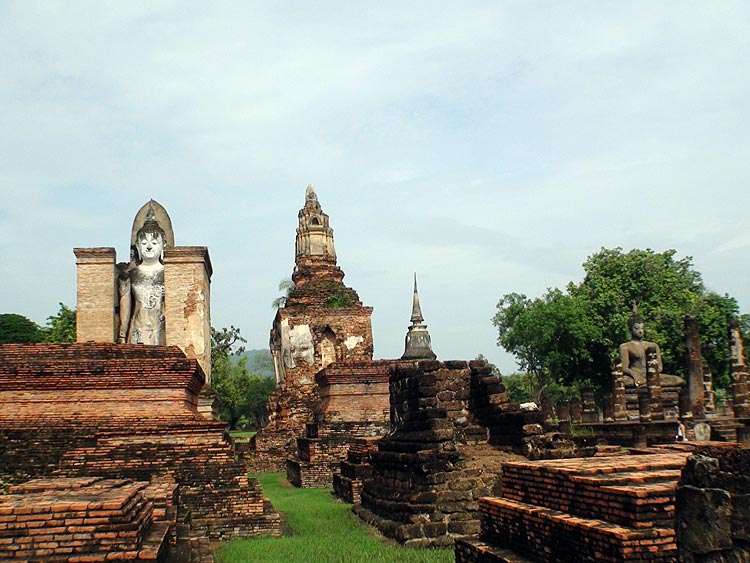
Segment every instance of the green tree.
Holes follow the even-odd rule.
[[[279,282],[278,286],[278,290],[283,292],[283,295],[280,296],[273,300],[272,305],[273,309],[277,309],[285,307],[287,300],[291,293],[295,288],[295,282],[290,278],[284,278]]]
[[[45,342],[74,342],[76,339],[76,311],[69,308],[64,303],[59,303],[60,309],[58,313],[47,318],[47,326],[42,329]]]
[[[540,298],[530,300],[524,295],[513,293],[504,296],[498,304],[498,312],[492,320],[499,332],[498,344],[516,356],[520,368],[526,372],[529,381],[529,390],[536,401],[540,400],[545,389],[553,383],[571,383],[591,372],[592,358],[588,344],[600,337],[596,326],[586,320],[584,303],[556,289],[552,289]]]
[[[0,344],[13,343],[35,343],[44,341],[44,335],[42,329],[35,323],[24,316],[12,313],[0,314]]]
[[[498,304],[498,311],[493,320],[499,331],[498,343],[516,356],[521,368],[527,371],[536,392],[553,383],[590,382],[601,389],[609,386],[611,361],[621,343],[629,339],[627,322],[635,303],[646,322],[647,338],[660,345],[665,372],[684,376],[685,340],[684,319],[687,314],[695,315],[699,321],[704,359],[720,385],[728,383],[728,348],[727,325],[739,312],[736,301],[727,295],[722,296],[705,289],[699,272],[693,270],[691,258],[676,259],[674,250],[657,253],[649,249],[625,252],[617,249],[604,249],[589,257],[583,265],[585,277],[579,284],[569,283],[565,294],[559,289],[549,290],[543,297],[531,300],[522,295],[508,293]]]
[[[268,397],[275,385],[275,379],[251,372],[248,368],[248,359],[242,355],[244,348],[241,344],[247,341],[241,337],[239,328],[232,326],[228,329],[224,328],[220,331],[211,328],[212,348],[212,384],[214,391],[220,396],[220,418],[228,423],[233,430],[241,419],[254,427],[259,427],[266,422],[267,415],[265,405]]]
[[[677,260],[675,249],[657,253],[650,249],[623,252],[621,248],[605,249],[590,257],[583,266],[586,273],[584,280],[578,285],[568,284],[569,294],[585,300],[590,321],[602,328],[602,337],[597,346],[606,348],[596,355],[594,370],[606,374],[610,358],[619,344],[629,339],[627,324],[633,304],[637,304],[640,315],[646,320],[646,337],[660,345],[665,372],[684,376],[685,362],[685,315],[694,315],[698,318],[704,360],[719,382],[728,382],[728,349],[727,326],[740,312],[735,299],[727,295],[722,296],[706,290],[700,273],[694,270],[690,256]]]
[[[273,376],[275,370],[272,356],[269,350],[255,350],[250,363],[250,372],[258,374],[266,374]]]

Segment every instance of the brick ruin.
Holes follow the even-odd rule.
[[[22,560],[67,561],[102,561],[114,559],[133,561],[164,561],[168,557],[172,536],[177,526],[176,501],[176,484],[159,489],[159,484],[97,477],[36,479],[11,487],[6,495],[0,496],[0,559],[4,561]]]
[[[681,420],[688,436],[694,438],[693,428],[700,423],[709,423],[713,440],[732,442],[750,443],[750,379],[744,356],[739,326],[735,323],[729,327],[731,350],[732,399],[723,413],[714,403],[712,376],[703,366],[697,322],[692,316],[685,319],[687,343],[686,364],[688,379],[685,385],[663,385],[660,364],[652,351],[648,355],[646,384],[640,387],[626,386],[621,363],[613,360],[612,375],[612,393],[605,398],[600,413],[593,403],[593,390],[584,391],[582,424],[592,429],[597,437],[611,444],[642,448],[648,445],[673,443]]]
[[[216,397],[210,390],[211,375],[210,306],[210,282],[213,271],[207,247],[201,246],[175,246],[171,220],[165,208],[152,199],[136,213],[130,237],[130,262],[117,263],[116,251],[113,247],[75,248],[77,275],[76,338],[78,342],[126,342],[126,336],[120,333],[121,315],[118,282],[136,263],[136,234],[148,219],[157,222],[164,234],[163,256],[160,261],[163,265],[163,309],[165,332],[164,344],[178,346],[188,357],[197,359],[206,377],[206,387],[201,395],[199,408],[206,417],[216,419]]]
[[[707,487],[720,485],[730,489],[740,482],[742,487],[733,489],[735,497],[724,490],[722,499],[734,498],[734,506],[739,505],[749,491],[746,483],[733,478],[728,474],[747,464],[749,449],[741,450],[737,444],[707,443],[663,446],[642,452],[609,454],[605,457],[551,461],[517,461],[503,464],[501,495],[480,499],[481,533],[476,537],[457,540],[455,550],[457,563],[522,562],[528,563],[607,562],[616,563],[653,561],[658,563],[725,561],[748,561],[741,558],[731,558],[747,548],[747,512],[744,506],[733,513],[723,510],[724,520],[714,517],[713,497],[718,491]],[[732,460],[722,474],[715,473],[709,485],[705,471],[692,471],[689,455],[696,452],[709,451],[717,457]],[[738,537],[722,543],[726,559],[714,558],[717,544],[706,539],[721,534],[726,541],[728,528],[738,530]],[[691,547],[700,546],[700,555],[712,554],[706,558],[685,559],[685,535]],[[699,483],[693,478],[699,474],[703,480]]]
[[[288,482],[299,487],[333,487],[333,476],[339,469],[340,462],[346,458],[350,445],[355,438],[380,438],[390,429],[389,396],[388,381],[391,361],[332,363],[315,375],[316,382],[319,388],[320,401],[314,411],[313,422],[306,424],[306,434],[297,438],[297,454],[288,458],[286,463]]]
[[[738,449],[703,447],[687,460],[687,465],[683,468],[677,491],[677,506],[676,529],[680,561],[684,563],[745,563],[750,561],[750,493],[750,448]]]
[[[671,563],[676,561],[676,544],[673,524],[675,485],[688,453],[664,453],[666,454],[583,458],[558,461],[529,461],[506,463],[502,469],[502,488],[500,496],[480,499],[481,530],[480,537],[456,541],[456,563],[523,561],[528,563],[611,562],[646,562]]]
[[[385,535],[407,545],[420,546],[442,546],[452,544],[456,538],[479,532],[478,499],[493,493],[497,485],[496,478],[503,462],[519,457],[510,450],[528,451],[529,441],[540,440],[534,449],[541,455],[560,458],[569,455],[593,455],[595,447],[587,447],[559,434],[547,435],[543,441],[542,414],[539,410],[521,410],[518,404],[510,401],[500,378],[482,361],[449,361],[423,360],[414,362],[400,361],[393,366],[390,379],[391,432],[377,442],[377,450],[369,453],[372,478],[364,481],[360,492],[361,504],[354,507],[355,512],[365,521],[375,526]],[[349,468],[356,466],[356,460],[351,460]]]
[[[296,238],[295,266],[292,277],[294,285],[286,298],[285,305],[278,309],[270,334],[270,347],[273,358],[277,385],[268,400],[268,424],[255,436],[253,453],[246,457],[251,471],[284,471],[287,457],[296,455],[296,437],[306,434],[306,425],[313,420],[314,412],[320,400],[315,374],[333,362],[366,362],[372,360],[373,348],[371,321],[372,308],[363,306],[356,292],[343,284],[344,272],[338,267],[328,215],[323,212],[314,189],[308,186],[305,204],[298,214],[299,222]]]
[[[53,480],[26,484],[11,490],[4,502],[10,502],[29,487],[39,487],[43,498],[67,497],[80,484],[64,479],[97,477],[105,480],[91,485],[98,489],[111,486],[113,496],[137,489],[154,507],[175,506],[169,533],[184,543],[193,538],[198,542],[268,534],[280,535],[280,517],[264,498],[257,480],[248,479],[245,466],[235,459],[233,445],[223,423],[209,421],[198,412],[199,393],[206,381],[197,359],[187,358],[178,347],[93,343],[72,343],[68,344],[0,345],[0,472],[4,482],[13,484],[40,478]],[[34,535],[22,526],[7,526],[0,537],[14,540]],[[92,525],[103,525],[103,532],[126,515],[108,521],[102,513]],[[88,553],[95,548],[88,544],[73,546],[73,554]],[[73,524],[63,532],[52,526],[53,534],[77,533]],[[143,514],[143,537],[151,537]],[[29,509],[33,512],[48,508],[46,502]],[[121,549],[135,554],[130,542]],[[95,506],[82,507],[75,511],[98,510]],[[171,494],[169,482],[177,491]],[[87,561],[103,560],[92,556]]]
[[[370,462],[370,453],[377,451],[377,444],[381,438],[372,438],[355,437],[350,442],[346,459],[339,463],[339,472],[333,475],[333,484],[334,494],[338,499],[351,504],[359,504],[361,500],[361,492],[364,482],[373,477],[373,471]]]
[[[292,288],[274,320],[270,340],[277,385],[268,401],[269,421],[239,460],[223,423],[208,421],[214,396],[204,391],[210,362],[209,297],[211,266],[205,247],[175,247],[168,214],[153,200],[138,212],[133,230],[147,206],[156,206],[169,234],[163,260],[168,346],[115,345],[118,317],[114,248],[75,249],[78,266],[79,340],[106,344],[0,346],[0,475],[6,494],[0,496],[0,560],[100,561],[111,559],[163,561],[171,554],[185,561],[210,561],[208,541],[281,533],[281,520],[248,472],[283,471],[294,486],[333,487],[338,497],[355,504],[354,513],[389,537],[409,546],[455,546],[457,563],[587,561],[673,563],[677,558],[688,563],[750,561],[748,453],[732,444],[703,444],[679,475],[695,445],[657,449],[646,447],[674,440],[679,415],[691,430],[694,423],[707,419],[720,439],[750,441],[750,382],[738,329],[732,333],[733,418],[727,422],[712,411],[710,377],[703,373],[696,325],[687,320],[689,384],[681,394],[678,386],[662,385],[660,363],[649,355],[645,386],[626,388],[621,365],[613,365],[613,392],[598,413],[591,389],[570,403],[526,409],[510,401],[500,378],[482,361],[436,361],[422,316],[415,283],[412,319],[402,360],[372,361],[371,308],[363,306],[356,292],[343,284],[344,272],[338,267],[329,220],[310,185],[299,218]],[[615,447],[594,447],[591,439],[570,436],[572,424],[592,427],[598,437],[636,448],[627,456]],[[715,526],[700,526],[708,518]]]

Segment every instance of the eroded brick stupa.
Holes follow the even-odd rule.
[[[296,437],[303,433],[320,399],[315,377],[317,372],[335,362],[371,361],[373,353],[371,320],[372,308],[363,305],[356,291],[343,283],[344,273],[338,266],[332,229],[329,224],[329,217],[323,211],[313,186],[308,186],[305,195],[305,203],[298,213],[299,223],[296,236],[295,266],[292,276],[293,286],[286,299],[285,305],[279,308],[273,322],[270,334],[270,347],[274,362],[276,386],[268,401],[269,422],[256,437],[255,444],[256,451],[250,464],[252,469],[283,471],[286,457],[296,450]]]
[[[130,261],[116,265],[114,248],[76,248],[78,276],[77,343],[0,345],[0,485],[11,493],[0,497],[0,560],[95,562],[115,559],[163,561],[166,556],[181,555],[180,561],[200,560],[196,554],[209,553],[211,541],[281,533],[281,517],[263,497],[258,481],[248,478],[245,465],[238,461],[225,423],[211,420],[215,404],[209,388],[210,348],[210,262],[206,247],[175,247],[171,224],[165,209],[152,199],[137,213],[130,237]]]

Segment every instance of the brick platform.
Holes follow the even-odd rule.
[[[510,402],[501,380],[481,361],[466,362],[460,361],[443,362],[425,360],[416,362],[399,362],[392,370],[390,380],[390,398],[392,431],[378,442],[378,450],[369,454],[373,475],[361,489],[361,505],[355,505],[354,510],[363,520],[375,526],[385,535],[407,545],[420,546],[450,546],[456,538],[478,533],[480,524],[478,498],[496,493],[496,478],[503,462],[520,457],[505,450],[522,447],[524,438],[543,432],[541,426],[534,423],[542,417],[539,411],[522,412],[517,404]]]
[[[369,361],[331,364],[316,374],[316,382],[319,388],[320,402],[314,411],[314,422],[306,425],[306,435],[297,438],[297,452],[287,460],[287,480],[297,487],[331,487],[341,461],[345,460],[350,446],[357,437],[369,437],[380,438],[390,429],[389,396],[389,374],[393,361]]]
[[[179,522],[190,524],[177,527],[195,538],[225,539],[262,534],[280,534],[280,517],[263,497],[258,481],[248,479],[244,465],[235,460],[233,448],[223,423],[209,422],[197,412],[198,396],[205,380],[196,360],[186,358],[178,347],[82,343],[69,344],[9,345],[0,346],[0,474],[4,480],[17,483],[41,476],[72,477],[94,476],[152,482],[168,474],[179,486],[177,509]]]
[[[750,493],[750,448],[732,447],[718,448],[714,445],[698,447],[696,454],[690,457],[682,473],[677,492],[677,510],[676,527],[680,561],[687,563],[699,563],[709,561],[713,563],[745,563],[750,561]]]
[[[8,494],[0,497],[0,559],[14,561],[61,561],[94,563],[107,560],[148,561],[165,561],[168,552],[170,532],[175,528],[175,510],[169,503],[176,488],[175,484],[155,484],[90,477],[67,479],[37,479],[11,488]]]
[[[347,454],[347,459],[340,462],[339,473],[335,474],[333,478],[334,495],[345,502],[355,504],[360,502],[360,494],[365,480],[372,478],[373,474],[372,467],[369,462],[369,457],[371,452],[377,451],[377,444],[380,438],[356,438],[350,445]]]
[[[458,541],[456,548],[456,563],[500,561],[568,562],[572,561],[639,562],[651,561],[659,563],[675,562],[677,556],[674,526],[676,484],[689,453],[674,451],[660,454],[586,458],[557,461],[509,462],[502,465],[502,496],[498,498],[483,498],[478,502],[482,517],[480,538]]]

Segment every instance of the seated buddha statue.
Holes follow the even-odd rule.
[[[645,322],[634,307],[633,313],[628,322],[628,326],[631,334],[631,340],[620,345],[620,359],[626,387],[638,387],[645,386],[647,382],[647,375],[649,354],[653,354],[656,360],[662,386],[680,386],[685,381],[678,376],[661,373],[662,367],[662,359],[659,346],[655,343],[644,340],[645,330]]]

